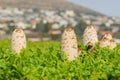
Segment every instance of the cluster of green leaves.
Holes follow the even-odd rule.
[[[120,78],[120,45],[118,44],[116,48],[113,50],[111,50],[107,48],[99,48],[99,46],[96,46],[96,51],[93,52],[89,51],[86,50],[86,46],[83,46],[80,42],[78,46],[83,49],[81,55],[75,60],[71,62],[70,62],[61,58],[60,47],[60,43],[58,42],[28,42],[27,44],[27,48],[23,50],[22,51],[20,56],[16,55],[15,53],[11,52],[10,45],[10,41],[8,40],[3,40],[1,41],[0,42],[0,80],[99,80],[119,80]]]

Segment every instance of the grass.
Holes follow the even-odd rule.
[[[75,60],[71,62],[64,60],[61,59],[60,48],[60,43],[58,42],[28,42],[27,44],[27,48],[23,50],[22,51],[20,56],[16,55],[15,53],[11,52],[10,45],[10,41],[8,40],[1,40],[0,43],[0,80],[120,80],[120,44],[116,45],[118,46],[113,50],[108,49],[110,48],[100,48],[97,44],[96,46],[96,50],[95,52],[87,51],[86,46],[83,46],[80,41],[78,45],[81,49],[82,47],[82,52],[80,56]]]

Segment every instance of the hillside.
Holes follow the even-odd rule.
[[[7,7],[5,6],[9,7],[13,7],[24,8],[36,8],[44,10],[73,10],[77,12],[88,13],[90,14],[101,15],[101,14],[88,8],[74,4],[74,3],[66,1],[67,0],[0,0],[0,5],[3,7]]]

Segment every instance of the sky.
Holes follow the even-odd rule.
[[[107,15],[110,16],[120,17],[120,0],[67,0],[73,2],[80,5],[87,7],[94,10]]]

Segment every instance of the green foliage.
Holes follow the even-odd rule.
[[[107,48],[99,48],[99,46],[96,46],[96,52],[86,51],[86,46],[84,46],[80,43],[77,45],[83,49],[81,55],[75,60],[71,62],[70,62],[64,58],[64,61],[62,58],[60,52],[60,43],[58,42],[28,42],[27,45],[27,49],[22,50],[21,55],[19,56],[11,51],[10,48],[10,41],[8,40],[4,40],[0,41],[0,80],[119,80],[120,78],[120,45],[118,44],[116,48],[113,50],[111,50]]]
[[[74,30],[76,34],[78,39],[81,39],[83,35],[83,33],[87,25],[85,22],[81,21],[74,27]]]

